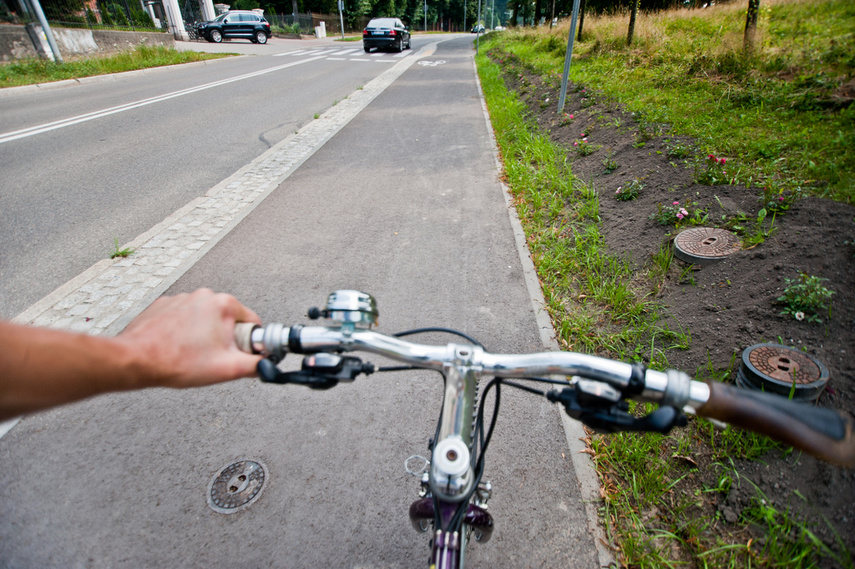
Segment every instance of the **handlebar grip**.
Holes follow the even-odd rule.
[[[717,382],[709,382],[710,393],[708,402],[696,410],[698,415],[723,421],[745,429],[761,433],[828,462],[845,467],[855,467],[855,441],[853,437],[853,419],[834,410],[815,407],[768,393],[752,391]]]
[[[240,322],[235,324],[234,337],[238,348],[242,351],[250,354],[254,353],[251,336],[254,329],[258,328],[258,324],[250,323]]]

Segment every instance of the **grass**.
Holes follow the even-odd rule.
[[[9,87],[43,83],[157,67],[225,57],[229,54],[211,54],[192,52],[180,52],[174,49],[161,46],[141,46],[137,49],[103,57],[98,57],[67,61],[61,64],[41,59],[20,60],[0,65],[0,87]]]
[[[128,257],[133,254],[135,250],[131,248],[119,248],[118,238],[115,238],[114,249],[110,256],[111,259],[120,258],[124,258]]]
[[[641,15],[636,25],[635,38],[631,47],[625,46],[628,15],[586,16],[583,41],[576,43],[569,79],[576,85],[588,85],[653,124],[668,123],[672,134],[696,139],[700,153],[726,157],[737,182],[749,185],[769,185],[782,192],[798,190],[855,205],[855,119],[855,106],[840,99],[839,88],[855,76],[855,4],[849,0],[772,0],[761,3],[759,47],[749,56],[742,53],[742,35],[745,19],[745,2],[721,4],[707,10],[681,10]],[[545,76],[560,80],[569,22],[565,22],[551,30],[503,32],[502,47],[532,64]],[[674,147],[675,154],[683,154],[683,149]]]
[[[829,92],[855,72],[855,54],[851,29],[855,4],[834,0],[824,3],[764,2],[760,28],[766,33],[760,47],[748,60],[738,54],[745,6],[725,5],[702,11],[682,11],[640,16],[633,49],[625,48],[626,16],[586,17],[586,39],[578,45],[570,77],[576,90],[584,86],[622,104],[639,117],[645,132],[659,133],[662,124],[671,124],[669,155],[680,160],[697,154],[727,157],[727,171],[739,172],[739,181],[765,185],[763,194],[773,225],[778,199],[789,205],[792,196],[818,195],[855,203],[853,109],[825,106]],[[548,81],[559,82],[567,26],[552,32],[542,29],[488,36],[477,59],[478,71],[503,160],[506,179],[525,232],[561,348],[644,362],[654,369],[666,367],[668,351],[688,347],[692,337],[687,331],[669,329],[654,298],[672,264],[673,252],[667,244],[635,275],[629,263],[608,253],[600,230],[598,189],[573,175],[562,150],[525,119],[527,108],[503,83],[503,58],[493,61],[488,53],[512,54]],[[835,551],[819,540],[793,512],[775,510],[757,490],[757,498],[731,530],[724,531],[716,500],[740,484],[751,484],[733,467],[735,459],[756,460],[770,452],[791,452],[766,437],[690,418],[689,427],[667,436],[635,433],[591,437],[592,456],[603,487],[603,516],[622,565],[633,567],[813,567],[823,560],[852,568],[852,560],[839,538]],[[773,230],[764,212],[755,219],[734,220],[744,239],[761,239]],[[731,380],[737,365],[735,358],[725,369],[715,369],[711,363],[695,371],[697,379]],[[749,527],[759,527],[765,538],[754,540]],[[637,405],[632,411],[643,414],[653,407]],[[679,278],[692,281],[690,269]],[[821,85],[818,77],[834,78]]]

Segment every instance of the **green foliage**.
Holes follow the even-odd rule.
[[[778,297],[777,302],[784,305],[781,315],[789,315],[800,321],[805,319],[809,322],[823,322],[819,316],[820,312],[828,310],[830,317],[830,308],[828,304],[834,292],[821,285],[826,279],[801,273],[797,279],[785,279],[786,286],[781,297]]]
[[[619,201],[631,201],[637,199],[644,186],[638,179],[634,179],[624,186],[619,186],[615,193],[615,198]]]
[[[0,65],[0,87],[18,86],[57,81],[67,79],[112,73],[226,57],[230,54],[208,54],[196,52],[178,52],[177,50],[160,46],[141,46],[134,50],[103,57],[69,61],[60,64],[44,59],[19,60],[6,64]]]
[[[231,4],[231,9],[236,10],[251,10],[261,8],[260,3],[256,0],[234,0],[233,4]]]

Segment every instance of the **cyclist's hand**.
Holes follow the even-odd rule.
[[[174,297],[161,297],[135,319],[116,339],[141,356],[139,386],[188,387],[207,385],[242,377],[253,376],[260,356],[247,354],[238,349],[234,340],[234,327],[236,322],[260,323],[260,318],[231,295],[201,289],[189,294],[181,294]]]

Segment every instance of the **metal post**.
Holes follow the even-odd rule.
[[[575,32],[580,4],[580,0],[574,0],[570,31],[569,32],[567,52],[566,53],[560,94],[559,98],[558,109],[559,113],[563,111],[566,98],[566,94],[573,48],[575,36]]]
[[[424,29],[426,33],[427,31],[427,9],[426,0],[424,0]]]
[[[463,26],[463,30],[461,31],[465,32],[466,28],[467,5],[467,4],[466,0],[464,0],[464,13]]]
[[[339,11],[340,15],[341,33],[342,40],[346,39],[345,38],[344,32],[343,17],[344,1],[343,0],[339,0],[338,3]]]
[[[63,60],[53,34],[38,0],[29,0],[35,14],[46,36],[47,40],[55,61],[58,63],[63,63]]]
[[[481,32],[480,28],[481,24],[481,0],[478,0],[478,15],[476,23],[476,54],[480,53],[479,52],[479,43]]]

